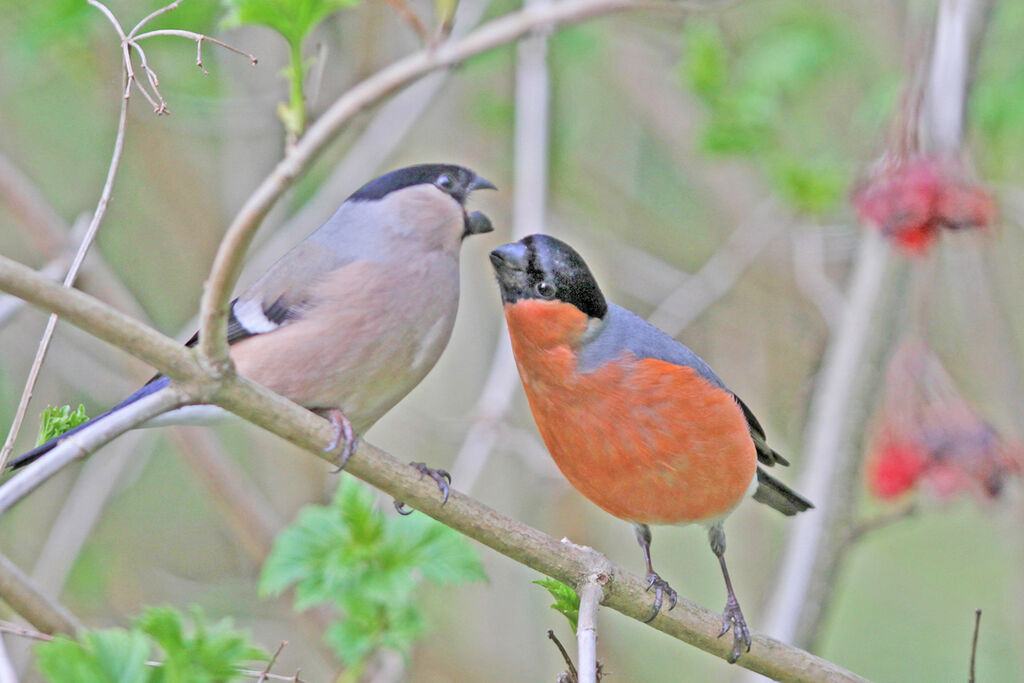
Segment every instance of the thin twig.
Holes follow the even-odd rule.
[[[969,674],[968,683],[975,683],[975,671],[976,655],[979,635],[980,623],[982,611],[979,607],[975,611],[975,616],[969,663]]]
[[[158,29],[134,36],[131,41],[134,43],[149,38],[159,36],[173,36],[182,37],[196,41],[201,44],[202,41],[206,41],[240,55],[248,58],[253,66],[258,65],[258,59],[253,55],[224,42],[206,35],[191,31],[175,29]],[[202,67],[201,53],[197,58],[197,65]]]
[[[912,501],[907,504],[895,509],[860,522],[852,527],[844,541],[844,545],[848,548],[863,538],[866,534],[886,527],[915,515],[919,511],[916,502]]]
[[[724,243],[703,265],[697,272],[685,279],[681,285],[664,299],[648,317],[650,323],[673,336],[677,335],[690,324],[713,303],[730,291],[735,284],[762,252],[789,224],[788,217],[784,217],[773,200],[765,200],[750,211],[745,219],[729,236]]]
[[[122,99],[120,109],[119,118],[112,156],[103,188],[91,221],[63,282],[64,287],[71,287],[74,283],[84,260],[95,238],[109,203],[123,150],[126,129],[127,109],[127,99]],[[32,394],[57,323],[57,314],[52,314],[49,319],[35,356],[13,421],[5,442],[0,451],[0,473],[4,470],[24,420]]]
[[[17,219],[14,224],[23,226],[22,235],[35,251],[51,260],[63,258],[65,251],[67,223],[34,183],[8,158],[0,152],[0,204]]]
[[[568,677],[571,683],[578,683],[578,674],[571,657],[553,631],[550,628],[547,632],[547,637],[553,642],[560,652],[567,666]]]
[[[154,11],[137,23],[127,35],[128,39],[136,38],[137,32],[145,25],[153,19],[163,14],[175,10],[180,4],[180,0],[175,0],[169,4]]]
[[[418,15],[409,5],[405,0],[386,0],[387,4],[391,6],[402,20],[410,27],[420,40],[421,44],[427,44],[430,40],[430,33],[427,29]]]
[[[604,586],[609,581],[608,576],[600,573],[594,573],[587,577],[580,591],[579,614],[577,628],[579,675],[578,679],[579,683],[597,683],[598,679],[597,648],[597,614],[599,605],[603,598]]]
[[[0,632],[8,633],[35,640],[46,641],[51,641],[55,636],[18,625],[13,623],[0,620]]]
[[[288,641],[282,640],[274,653],[264,668],[260,673],[256,683],[262,683],[266,681],[270,674],[270,672],[283,649],[288,645]]]

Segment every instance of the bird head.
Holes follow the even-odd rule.
[[[535,234],[497,248],[490,253],[490,260],[495,271],[504,304],[513,304],[525,300],[548,301],[570,304],[592,319],[603,319],[608,309],[607,303],[596,281],[582,257],[568,244],[548,235]]]

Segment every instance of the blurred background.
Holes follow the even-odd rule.
[[[501,188],[470,201],[491,217],[497,231],[464,244],[460,312],[451,344],[427,380],[365,436],[395,456],[451,470],[456,488],[553,536],[593,546],[633,573],[643,565],[629,525],[603,513],[566,485],[539,440],[511,362],[487,251],[522,234],[544,230],[567,240],[588,260],[608,297],[648,318],[701,354],[758,415],[774,445],[794,466],[775,474],[814,499],[822,528],[811,547],[786,539],[795,525],[761,505],[745,504],[727,522],[732,577],[749,623],[758,632],[786,622],[771,599],[784,586],[821,607],[789,606],[805,626],[786,637],[872,680],[966,680],[975,607],[984,609],[976,664],[980,681],[1024,680],[1024,503],[1015,471],[1024,421],[1020,379],[1024,179],[1024,4],[955,2],[974,14],[963,154],[950,161],[906,141],[927,101],[912,85],[927,80],[938,3],[760,0],[636,9],[496,49],[428,78],[358,115],[263,222],[246,273],[257,273],[328,217],[350,192],[384,171],[417,162],[453,162],[471,167]],[[257,598],[256,585],[270,538],[307,504],[328,502],[340,478],[325,463],[250,425],[131,433],[54,478],[0,519],[0,549],[91,627],[123,625],[147,604],[201,605],[211,617],[230,616],[269,651],[288,639],[274,671],[302,670],[306,681],[334,680],[342,665],[322,638],[322,615],[295,615],[290,598]],[[202,284],[227,223],[284,152],[285,134],[275,109],[286,97],[287,42],[265,26],[224,27],[220,3],[189,0],[151,25],[209,33],[259,57],[259,64],[204,44],[202,75],[190,41],[158,36],[145,44],[171,114],[158,117],[136,92],[130,104],[124,160],[81,287],[182,340],[193,333]],[[0,253],[59,276],[98,198],[110,159],[121,93],[121,50],[109,21],[82,0],[0,1]],[[530,570],[477,545],[488,580],[459,586],[422,585],[418,598],[429,627],[405,659],[380,667],[375,681],[551,681],[565,666],[544,632],[573,636]],[[329,15],[305,43],[307,99],[312,120],[349,87],[423,45],[402,8],[436,27],[434,3],[365,1]],[[15,453],[31,447],[45,405],[82,402],[91,415],[118,401],[152,373],[127,355],[60,324]],[[614,612],[601,610],[599,656],[614,681],[736,680],[742,671]],[[656,565],[680,594],[717,612],[725,602],[721,576],[701,528],[654,529]],[[46,317],[5,298],[0,301],[0,424],[10,424]],[[964,190],[986,205],[969,217],[929,214],[916,227],[878,220],[869,199],[924,192],[899,159],[924,157],[927,191]],[[453,34],[520,7],[506,0],[461,0]],[[127,27],[163,4],[146,0],[108,5]],[[808,586],[794,586],[790,568],[829,545]],[[36,680],[24,640],[7,636],[6,646],[28,680]],[[835,479],[822,488],[809,470],[834,456]],[[909,209],[895,200],[881,203],[905,223]],[[814,460],[832,434],[837,448]],[[917,228],[925,239],[899,240]]]

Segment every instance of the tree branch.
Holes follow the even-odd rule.
[[[72,634],[85,628],[68,610],[39,591],[28,577],[4,555],[0,555],[0,594],[7,603],[37,629],[45,633],[50,634],[58,632]]]
[[[292,402],[234,374],[219,380],[202,377],[189,353],[166,338],[84,294],[58,286],[22,266],[0,257],[0,288],[22,295],[35,305],[50,306],[70,322],[113,343],[123,342],[134,347],[143,339],[152,339],[153,349],[132,348],[131,352],[168,374],[173,371],[185,381],[195,377],[187,390],[164,390],[137,402],[142,405],[132,420],[172,406],[168,393],[178,402],[201,395],[203,400],[226,408],[322,458],[330,457],[322,449],[334,436],[328,422]],[[447,505],[441,505],[435,484],[421,478],[419,471],[364,441],[347,466],[346,471],[514,560],[570,585],[580,586],[596,567],[605,567],[609,579],[603,604],[637,620],[645,620],[650,614],[650,597],[643,579],[611,564],[604,556],[590,549],[561,542],[527,525],[503,515],[454,489]],[[813,655],[760,634],[754,634],[752,650],[739,660],[740,665],[782,681],[861,681],[859,677]],[[662,613],[650,624],[655,628],[724,659],[730,653],[731,643],[718,639],[721,616],[682,598],[674,610]],[[83,443],[89,430],[84,430],[63,442],[56,450]],[[12,498],[3,492],[19,475],[0,488],[4,501]],[[0,499],[0,510],[7,509]]]
[[[600,573],[592,573],[586,579],[580,591],[579,617],[577,624],[578,656],[578,683],[597,683],[597,614],[599,605],[603,598],[604,591],[603,586],[610,580],[607,575]]]

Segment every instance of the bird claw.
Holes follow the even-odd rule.
[[[424,476],[430,476],[437,485],[443,496],[442,505],[447,504],[450,494],[450,486],[452,479],[450,474],[446,471],[442,469],[434,469],[430,468],[423,463],[413,462],[409,464],[420,472],[420,479]],[[394,503],[397,512],[402,515],[406,515],[411,514],[412,509],[408,509],[403,501],[395,500]]]
[[[663,579],[655,572],[649,572],[646,577],[648,582],[646,590],[649,591],[653,588],[655,589],[655,598],[653,608],[653,612],[649,618],[645,620],[645,624],[650,622],[660,613],[664,595],[668,596],[670,601],[670,605],[667,611],[671,611],[676,606],[678,598],[677,592]]]
[[[327,447],[322,450],[329,453],[334,451],[340,446],[343,437],[345,444],[339,455],[338,466],[332,473],[337,473],[343,470],[349,459],[355,452],[359,438],[355,433],[351,423],[340,409],[330,409],[325,412],[325,416],[331,423],[335,430],[333,438]]]
[[[447,504],[450,493],[451,475],[446,471],[442,469],[434,469],[430,468],[423,463],[414,462],[410,465],[420,472],[421,478],[428,475],[436,483],[443,496],[442,505]]]
[[[723,625],[718,637],[723,637],[732,627],[734,638],[734,644],[727,661],[731,664],[737,661],[741,653],[741,647],[745,645],[745,650],[749,653],[751,646],[751,636],[744,617],[736,600],[730,597],[727,601],[723,615]]]

